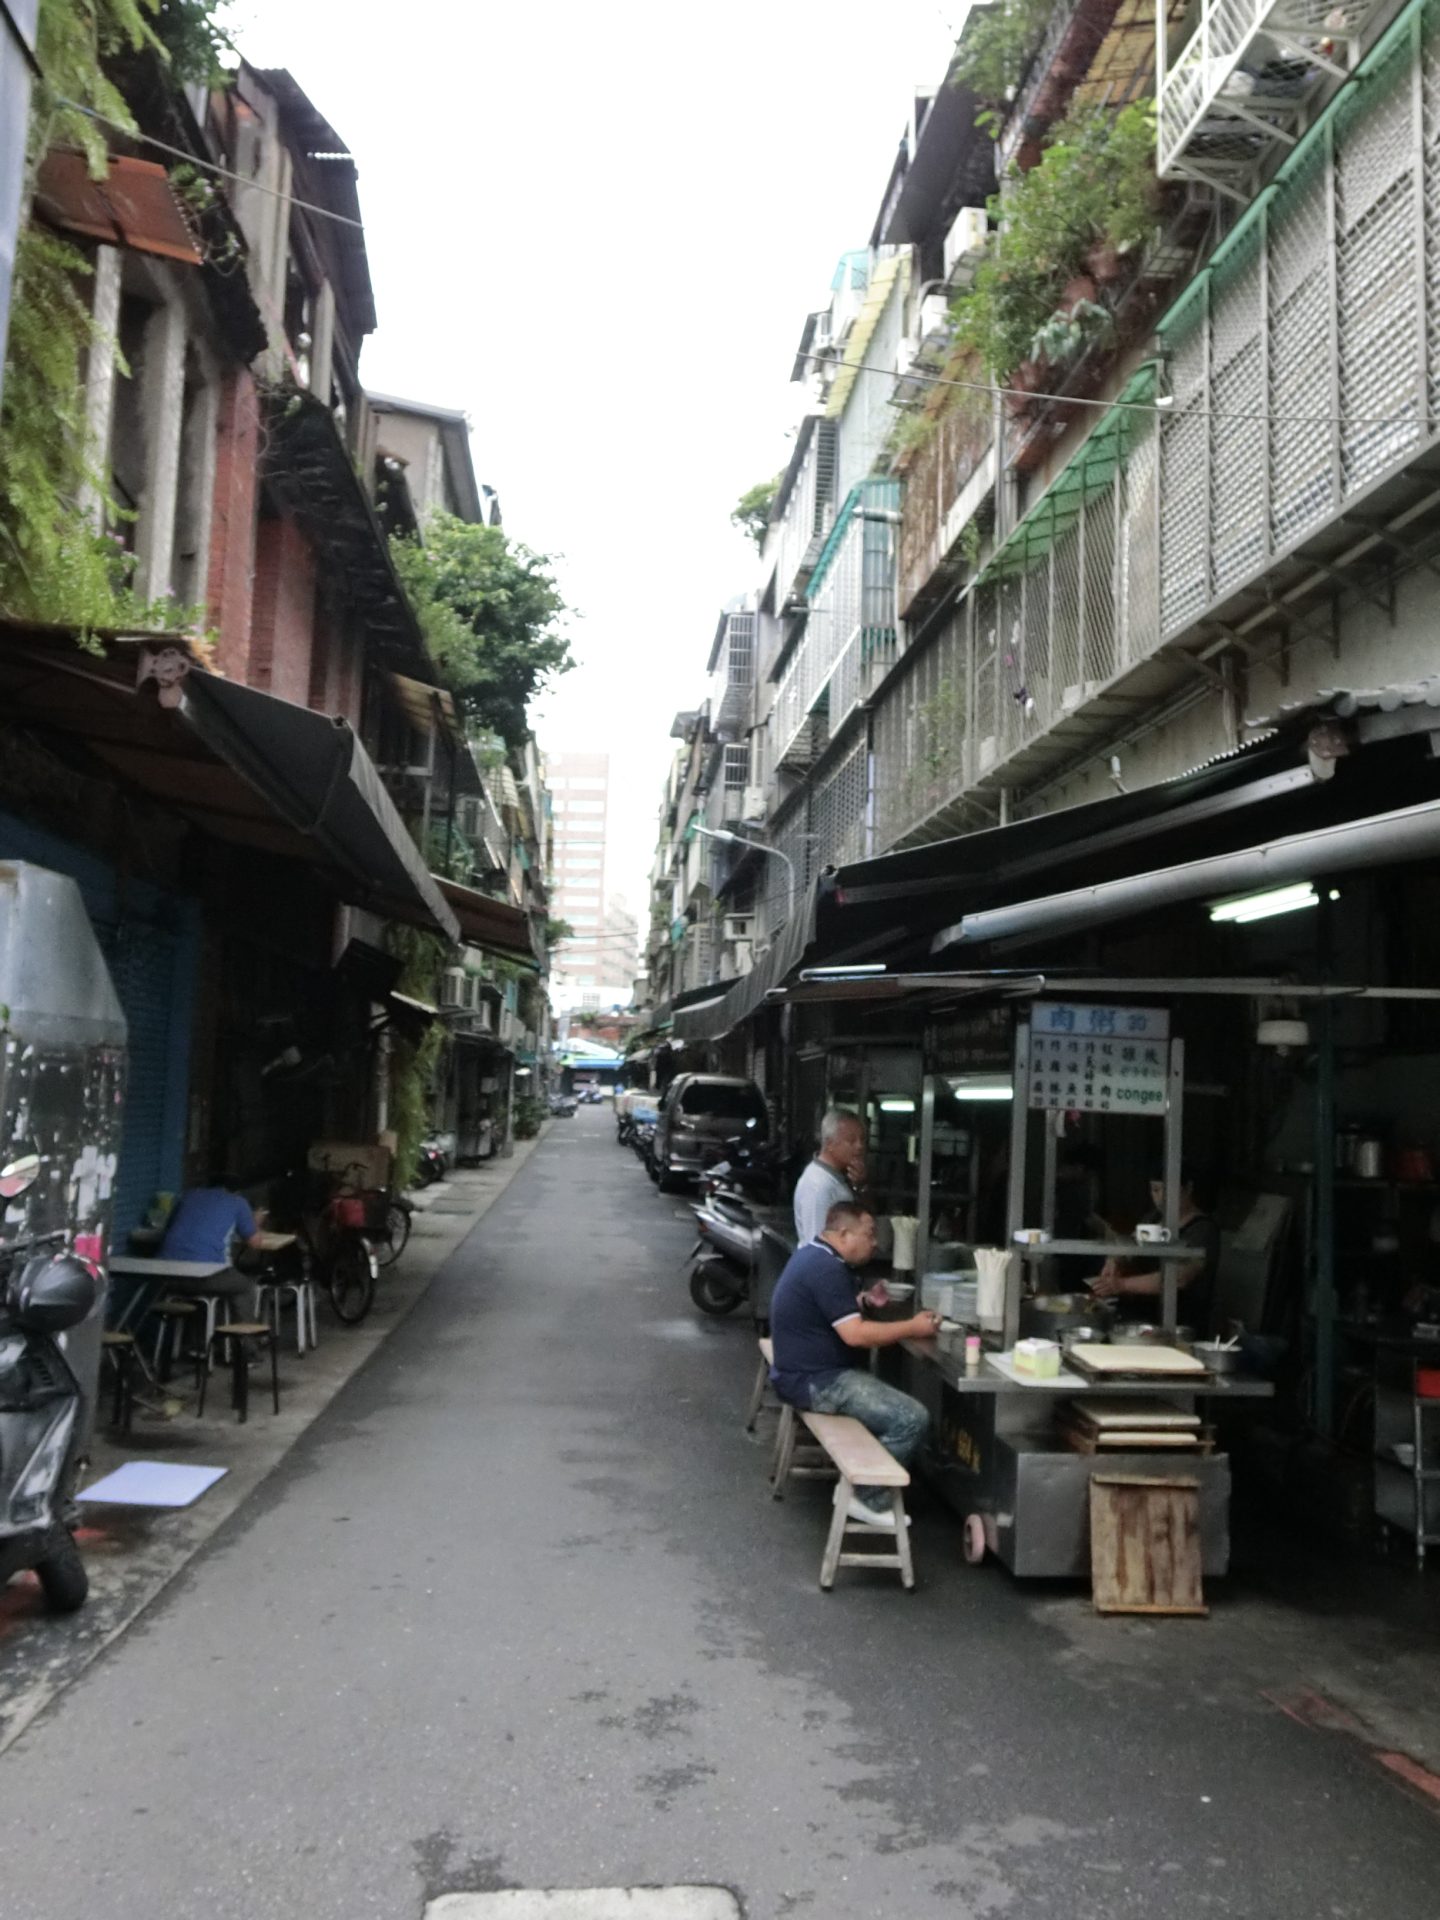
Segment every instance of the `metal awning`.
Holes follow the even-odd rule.
[[[340,899],[457,940],[459,925],[428,872],[364,748],[348,724],[202,671],[182,643],[167,636],[105,642],[101,655],[81,651],[69,630],[0,626],[0,718],[36,731],[220,841],[304,864],[321,874]]]
[[[509,960],[538,971],[538,961],[534,946],[529,917],[523,910],[505,901],[497,900],[465,885],[440,876],[435,876],[436,885],[458,921],[459,936],[465,943],[483,947]]]
[[[814,939],[818,887],[813,883],[796,911],[762,959],[718,996],[711,994],[683,1005],[681,996],[674,1003],[673,1028],[676,1038],[688,1042],[716,1039],[753,1014],[766,999],[771,989],[782,985],[801,962]]]
[[[198,267],[203,258],[163,165],[123,155],[111,155],[105,178],[92,178],[85,156],[76,149],[50,149],[41,164],[36,185],[36,208],[55,227],[109,244],[133,249]]]
[[[1044,974],[1000,970],[884,973],[815,969],[801,972],[796,984],[772,989],[765,997],[772,1003],[795,1004],[876,1003],[941,1006],[974,997],[1029,998],[1045,990],[1048,981]]]
[[[1144,872],[1096,885],[969,914],[934,935],[930,951],[938,953],[955,946],[1030,936],[1071,933],[1178,903],[1192,902],[1223,894],[1237,894],[1345,871],[1400,864],[1440,856],[1440,799],[1364,818],[1168,868]]]

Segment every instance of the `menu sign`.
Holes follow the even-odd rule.
[[[1169,1015],[1164,1009],[1130,1008],[1074,1003],[1036,1003],[1032,1015],[1028,1103],[1031,1108],[1070,1111],[1165,1114],[1169,1095]]]

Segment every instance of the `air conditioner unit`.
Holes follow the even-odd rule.
[[[947,324],[950,301],[945,293],[931,293],[920,302],[918,318],[918,333],[922,340],[934,333],[940,332]]]
[[[901,338],[896,351],[896,376],[902,379],[907,376],[914,364],[919,350],[917,341],[907,338]]]
[[[753,949],[751,940],[742,940],[734,943],[733,958],[736,978],[742,976],[750,971],[753,964],[752,954]]]
[[[764,786],[749,786],[744,789],[742,808],[742,818],[747,821],[762,821],[766,814],[766,798]]]
[[[958,263],[983,251],[988,239],[988,221],[984,208],[966,207],[961,209],[946,236],[943,245],[943,264],[945,279],[950,280]]]
[[[724,917],[724,939],[728,941],[747,940],[751,937],[753,929],[753,917],[748,915],[734,915]]]
[[[467,977],[465,970],[460,967],[453,967],[445,970],[441,983],[440,1006],[444,1009],[459,1009],[466,1005],[465,992]]]

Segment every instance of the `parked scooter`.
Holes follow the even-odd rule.
[[[101,1284],[95,1271],[75,1255],[49,1244],[65,1237],[56,1233],[19,1241],[0,1251],[0,1586],[19,1570],[34,1570],[52,1611],[76,1611],[88,1596],[88,1576],[73,1536],[73,1500],[84,1428],[82,1387],[55,1335],[82,1323],[95,1307]],[[39,1156],[29,1153],[0,1168],[0,1204],[17,1197],[34,1184],[40,1173]]]
[[[441,1143],[433,1136],[423,1140],[420,1145],[416,1173],[416,1185],[423,1188],[437,1183],[445,1178],[450,1163]]]

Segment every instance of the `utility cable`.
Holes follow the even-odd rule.
[[[232,181],[249,190],[287,201],[293,207],[363,232],[364,221],[300,199],[285,190],[266,185],[212,161],[203,158],[186,149],[160,140],[154,136],[124,124],[61,96],[57,104],[80,113],[129,139],[170,155],[190,165],[198,171],[207,172]]]
[[[1422,420],[1426,433],[1433,431],[1437,421],[1427,413],[1420,417],[1410,406],[1382,416],[1339,413],[1297,414],[1187,406],[1178,409],[1173,399],[1130,401],[1014,387],[997,382],[968,381],[915,369],[899,374],[895,368],[866,362],[848,363],[829,352],[799,352],[795,358],[854,374],[876,375],[889,380],[919,381],[930,387],[969,392],[994,399],[1012,396],[1030,402],[1054,402],[1106,412],[1127,412],[1145,415],[1228,420],[1251,424],[1384,426]],[[129,138],[252,191],[285,200],[294,208],[363,232],[364,221],[296,197],[105,116],[98,111],[61,97],[59,103]]]

